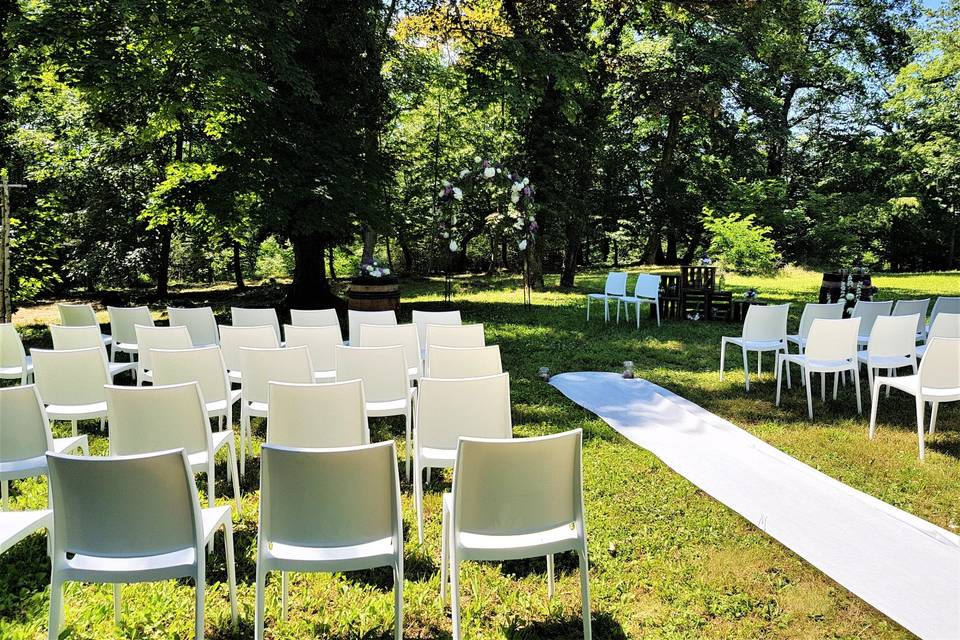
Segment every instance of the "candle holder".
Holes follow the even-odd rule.
[[[623,370],[622,377],[626,379],[631,379],[635,378],[634,365],[633,361],[627,361],[623,362]]]
[[[548,382],[550,379],[550,371],[548,367],[540,367],[538,371],[538,375],[543,381]]]

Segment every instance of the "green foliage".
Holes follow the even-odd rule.
[[[733,214],[725,216],[718,215],[706,207],[703,213],[703,225],[711,236],[709,246],[710,255],[719,260],[723,268],[744,275],[770,275],[778,269],[782,258],[776,249],[774,240],[770,237],[772,227],[757,225],[754,214],[745,215]]]
[[[287,278],[292,274],[294,265],[293,251],[286,243],[280,244],[275,236],[270,236],[260,244],[256,260],[255,275],[259,278]]]

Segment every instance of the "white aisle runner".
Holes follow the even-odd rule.
[[[941,640],[960,640],[960,538],[955,534],[854,489],[815,470],[699,406],[643,379],[626,380],[616,373],[581,372],[554,375],[550,383],[575,402],[594,413],[628,439],[652,452],[671,468],[799,555],[838,583],[921,638]]]

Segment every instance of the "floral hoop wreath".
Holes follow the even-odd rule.
[[[456,204],[464,199],[464,189],[471,190],[490,185],[504,188],[509,200],[505,212],[495,212],[488,215],[485,220],[487,224],[514,234],[520,251],[525,252],[535,242],[538,224],[531,210],[536,190],[528,178],[520,175],[493,161],[474,156],[474,161],[477,166],[475,170],[463,169],[458,176],[459,186],[449,181],[444,181],[438,196],[438,233],[441,240],[447,243],[450,252],[458,252],[460,245],[458,241],[462,236]]]

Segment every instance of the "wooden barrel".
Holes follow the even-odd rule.
[[[365,311],[400,311],[400,288],[398,283],[384,284],[364,284],[350,283],[348,297],[348,308],[352,310]]]
[[[819,303],[834,303],[839,301],[842,282],[847,281],[849,275],[853,280],[853,289],[846,292],[848,293],[855,293],[857,284],[861,284],[861,294],[860,299],[867,301],[871,300],[875,290],[872,284],[871,276],[867,274],[850,274],[846,272],[828,272],[823,274],[822,284],[820,289],[819,298]]]

